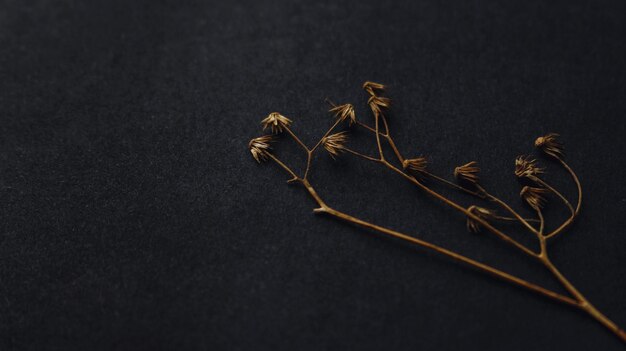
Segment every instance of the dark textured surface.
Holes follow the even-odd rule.
[[[586,194],[584,209],[578,223],[551,247],[553,260],[596,306],[623,327],[626,323],[625,211],[626,89],[625,5],[623,1],[482,1],[329,2],[35,1],[7,0],[0,5],[0,350],[176,349],[245,350],[521,349],[618,350],[625,346],[587,315],[508,285],[426,251],[311,213],[314,204],[300,187],[285,185],[286,176],[273,166],[253,163],[244,143],[261,133],[258,122],[273,109],[291,117],[303,140],[312,144],[331,123],[324,98],[357,104],[359,116],[367,120],[362,82],[370,79],[388,84],[395,104],[390,117],[398,145],[405,154],[429,154],[432,170],[447,175],[454,166],[475,159],[482,162],[484,185],[521,208],[518,185],[511,173],[514,156],[531,151],[534,137],[553,130],[562,134],[568,148],[568,158],[582,179]],[[326,154],[316,158],[312,180],[323,197],[337,209],[428,239],[558,290],[556,283],[538,266],[490,236],[466,234],[463,217],[426,196],[388,171],[346,156],[334,163]],[[574,187],[554,164],[546,178],[572,196]],[[567,215],[556,202],[547,210],[553,225]],[[276,149],[295,163],[298,149],[285,143]]]

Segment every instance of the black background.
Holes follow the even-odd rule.
[[[432,171],[447,176],[455,166],[474,159],[481,162],[483,185],[521,209],[519,185],[512,175],[513,157],[533,151],[534,138],[549,131],[561,132],[569,160],[586,188],[584,209],[576,224],[550,247],[555,263],[592,302],[623,328],[626,323],[625,211],[626,87],[625,2],[619,1],[407,1],[285,2],[253,1],[6,1],[0,7],[0,348],[9,350],[168,349],[254,350],[511,349],[621,349],[624,345],[591,318],[570,308],[503,283],[431,253],[311,212],[314,205],[300,186],[286,185],[287,176],[272,164],[256,165],[245,146],[249,139],[262,133],[259,121],[273,110],[293,118],[295,131],[312,145],[332,122],[324,98],[357,104],[358,118],[370,122],[361,85],[366,79],[386,83],[395,105],[388,118],[400,149],[407,155],[428,155]],[[467,234],[463,217],[379,166],[345,156],[336,161],[321,153],[315,160],[311,181],[331,206],[351,214],[435,242],[559,291],[543,268],[487,234]],[[541,161],[550,167],[546,179],[572,197],[575,189],[565,173],[547,160]],[[285,138],[275,145],[276,152],[298,168],[304,164],[297,148]],[[366,134],[355,131],[352,146],[368,153],[373,145]],[[554,226],[568,214],[555,200],[546,211]],[[527,233],[513,231],[516,238],[532,245]],[[446,192],[468,206],[472,199]]]

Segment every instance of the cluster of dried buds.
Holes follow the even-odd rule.
[[[532,186],[527,185],[522,188],[520,196],[532,209],[537,210],[542,209],[546,202],[546,196],[550,191],[541,185],[540,175],[544,173],[544,168],[538,166],[536,160],[526,156],[520,156],[515,159],[514,175],[522,179],[526,179],[534,183]],[[479,183],[480,168],[476,161],[472,161],[455,168],[453,174],[460,184],[465,186],[474,187],[478,195],[484,195],[484,190]],[[386,88],[381,84],[367,81],[363,86],[364,90],[369,94],[368,105],[375,116],[381,116],[384,110],[390,108],[391,99],[378,95]],[[467,225],[468,231],[476,233],[480,231],[482,226],[478,219],[486,222],[503,218],[496,214],[495,210],[473,205],[467,208]],[[333,159],[339,156],[342,152],[347,150],[360,155],[346,147],[348,136],[348,131],[341,131],[323,136],[320,143]],[[551,133],[536,139],[535,146],[551,157],[562,159],[564,155],[563,150],[563,145],[558,139],[559,134]],[[260,122],[264,130],[269,128],[274,135],[287,131],[293,136],[293,132],[289,129],[292,123],[291,119],[277,112],[272,112]],[[248,145],[251,153],[257,162],[265,161],[271,157],[271,151],[270,143],[274,141],[272,135],[264,135],[251,140]],[[401,164],[404,170],[417,177],[426,176],[435,176],[428,172],[428,159],[422,155],[416,157],[403,159]],[[328,111],[336,118],[337,122],[348,122],[349,127],[358,124],[353,104],[347,104],[335,105]]]

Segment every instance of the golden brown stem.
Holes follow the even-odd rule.
[[[483,188],[479,185],[477,185],[478,189],[490,200],[494,202],[504,209],[510,213],[521,223],[533,233],[537,234],[537,230],[527,221],[512,208],[508,204],[497,197],[489,193]]]
[[[474,260],[450,250],[444,248],[402,233],[373,224],[336,210],[325,204],[308,180],[302,178],[301,182],[319,206],[313,212],[320,213],[326,213],[335,217],[379,232],[383,234],[409,242],[432,250],[438,253],[464,263],[481,271],[488,273],[505,281],[561,302],[571,305],[577,305],[576,301],[568,297],[547,289],[487,265]]]
[[[623,342],[626,342],[626,332],[618,327],[614,322],[609,319],[592,305],[560,272],[549,259],[547,255],[544,255],[539,259],[557,279],[566,290],[575,297],[577,303],[577,307],[587,313],[612,332]]]
[[[519,222],[519,220],[518,219],[513,217],[509,217],[494,215],[493,218],[504,221],[510,221]],[[541,221],[537,219],[527,218],[523,218],[528,222],[539,222]]]
[[[297,143],[308,153],[310,151],[308,147],[293,133],[289,127],[285,126],[284,127],[284,128],[292,138]]]
[[[385,134],[388,135],[389,135],[389,127],[385,116],[382,112],[381,115],[383,123],[385,130]]]
[[[376,133],[376,130],[373,128],[362,122],[358,121],[357,120],[356,124],[370,131],[371,132]],[[386,138],[386,135],[382,135],[385,136]]]
[[[568,292],[574,297],[577,302],[576,306],[580,309],[586,312],[603,325],[615,334],[624,342],[626,342],[626,333],[622,330],[613,322],[596,309],[575,287],[572,283],[567,280],[551,261],[548,255],[546,241],[547,238],[543,236],[545,221],[541,209],[537,208],[536,210],[541,222],[540,229],[537,234],[541,247],[541,252],[538,258],[540,262],[544,265]]]
[[[577,186],[578,198],[577,204],[575,209],[572,215],[560,226],[556,229],[550,233],[545,236],[549,239],[553,238],[562,232],[568,227],[572,224],[575,218],[579,213],[581,208],[582,202],[582,187],[580,181],[575,173],[565,161],[559,158],[558,160],[561,164],[568,172],[571,176]]]
[[[307,179],[309,171],[311,166],[312,156],[314,152],[321,144],[326,136],[332,132],[337,126],[341,121],[338,117],[335,122],[320,139],[314,146],[313,148],[309,149],[307,147],[307,163],[303,178]]]
[[[454,183],[427,171],[422,172],[422,173],[446,185],[450,187],[464,192],[477,197],[483,199],[486,197],[483,193],[473,191],[462,186]]]
[[[374,112],[375,122],[375,129],[357,120],[357,124],[370,131],[375,133],[380,158],[371,157],[347,148],[342,148],[347,152],[370,161],[384,164],[388,168],[399,174],[427,193],[472,219],[504,241],[541,262],[569,293],[572,297],[566,296],[527,281],[477,261],[455,252],[414,237],[362,220],[331,208],[325,203],[310,183],[308,179],[312,156],[316,149],[320,146],[324,139],[340,123],[339,117],[314,147],[309,149],[290,129],[286,128],[288,134],[307,152],[307,164],[304,176],[300,177],[289,167],[272,154],[268,153],[269,158],[291,175],[290,181],[297,181],[304,185],[308,192],[318,205],[314,212],[325,213],[348,222],[376,231],[385,235],[406,241],[431,250],[499,278],[510,283],[583,310],[600,323],[618,336],[622,341],[626,342],[626,333],[594,307],[560,272],[549,259],[547,249],[547,239],[554,237],[571,224],[580,211],[582,200],[582,189],[579,179],[573,171],[562,159],[558,158],[565,169],[569,172],[577,186],[578,192],[578,201],[575,209],[564,196],[539,178],[533,179],[551,191],[563,201],[572,213],[569,219],[563,223],[560,227],[551,233],[544,235],[545,221],[540,208],[536,209],[539,220],[539,230],[536,229],[528,223],[536,220],[523,218],[503,201],[485,191],[482,187],[478,186],[479,192],[474,192],[430,173],[425,174],[445,184],[474,195],[492,200],[512,214],[514,218],[497,216],[494,218],[502,220],[512,220],[521,222],[537,236],[540,244],[540,252],[536,253],[529,249],[457,203],[431,189],[413,176],[406,173],[385,160],[381,142],[381,136],[386,139],[398,160],[402,163],[404,159],[390,135],[385,115]],[[385,133],[380,132],[381,117]]]
[[[415,178],[403,172],[388,162],[383,160],[382,163],[395,172],[399,174],[432,196],[438,199],[447,205],[463,213],[464,215],[469,217],[479,223],[502,240],[510,244],[529,256],[536,257],[538,254],[532,251],[526,247],[494,227],[486,221],[455,202],[450,200],[444,196],[426,186]]]
[[[407,174],[394,166],[384,159],[384,155],[380,147],[381,159],[375,161],[382,163],[386,166],[402,176],[428,193],[446,204],[475,220],[497,236],[502,240],[514,246],[524,253],[535,258],[538,254],[529,249],[491,225],[488,222],[472,213],[462,206],[440,194],[431,189],[419,181],[413,176]],[[383,135],[378,132],[378,125],[374,131],[377,137],[377,142],[379,139],[379,135]],[[522,217],[517,218],[520,219],[525,223],[535,232],[534,228],[524,221]],[[385,136],[387,140],[393,140],[388,134]],[[400,161],[402,158],[398,150],[397,156]],[[443,179],[438,177],[436,178]]]
[[[557,190],[546,182],[539,178],[532,176],[531,179],[546,188],[554,194],[561,199],[571,212],[571,216],[575,216],[575,211],[573,207],[567,199]]]
[[[379,126],[379,116],[376,112],[374,116],[375,118],[375,136],[379,153],[380,155],[380,159],[383,160],[385,159],[384,156],[380,139]]]
[[[344,147],[341,149],[352,154],[370,161],[377,162],[381,162],[381,160],[374,157],[368,156],[355,151],[346,147]]]
[[[293,180],[296,180],[300,178],[295,174],[291,168],[286,165],[275,156],[273,154],[269,153],[268,152],[268,156],[282,168],[290,174],[293,178]]]

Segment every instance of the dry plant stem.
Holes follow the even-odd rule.
[[[294,140],[297,143],[304,149],[307,154],[307,163],[304,175],[305,180],[307,178],[310,168],[313,154],[316,149],[320,146],[326,136],[332,132],[342,120],[337,119],[333,125],[329,129],[315,145],[314,147],[309,149],[291,130],[289,127],[285,127],[285,129],[288,133]]]
[[[531,225],[520,215],[505,202],[493,195],[489,193],[483,188],[479,185],[477,185],[480,191],[485,194],[486,197],[500,206],[510,213],[521,223],[533,233],[538,234],[537,230]]]
[[[484,198],[485,196],[480,193],[472,191],[466,188],[460,186],[444,179],[433,174],[429,172],[424,171],[420,172],[439,181],[449,185],[454,188],[461,190],[477,197]],[[363,154],[348,148],[344,148],[343,150],[352,154],[370,161],[382,163],[381,160],[374,157]],[[501,216],[494,215],[493,218],[504,221],[514,221],[516,222],[520,220],[517,218]],[[524,218],[522,219],[528,222],[540,222],[536,219],[528,219]]]
[[[582,187],[580,182],[577,176],[573,170],[569,166],[565,161],[559,158],[558,160],[561,164],[568,172],[571,176],[575,183],[577,187],[578,197],[576,208],[568,220],[565,221],[561,226],[545,236],[545,237],[549,239],[553,238],[562,232],[573,223],[575,217],[579,214],[582,203]]]
[[[573,295],[575,299],[565,296],[484,264],[452,251],[430,243],[387,228],[381,227],[333,209],[325,203],[307,179],[297,177],[293,171],[272,154],[271,159],[275,161],[278,165],[303,184],[311,196],[319,206],[313,212],[320,213],[327,213],[335,217],[379,232],[432,250],[443,255],[464,263],[477,269],[490,274],[503,280],[558,301],[578,308],[586,312],[618,336],[622,341],[626,342],[626,333],[589,303],[586,299],[558,270],[548,258],[544,237],[539,236],[542,243],[542,251],[538,258],[553,274],[566,289]],[[540,218],[544,219],[539,212]]]
[[[510,237],[494,227],[483,219],[477,216],[460,205],[450,200],[437,192],[434,191],[426,186],[415,178],[403,172],[388,162],[386,161],[382,161],[383,164],[392,170],[401,175],[414,184],[432,196],[438,199],[453,208],[461,212],[465,215],[471,218],[477,222],[504,241],[510,244],[529,256],[536,257],[539,255]]]
[[[472,213],[462,206],[429,188],[414,177],[405,173],[384,159],[384,154],[379,143],[379,152],[381,155],[381,159],[371,161],[379,162],[402,176],[420,188],[441,201],[471,218],[479,223],[502,240],[512,245],[524,253],[533,257],[537,257],[538,254],[534,252],[502,232],[494,227],[486,221]],[[374,131],[378,142],[380,134],[378,131],[378,123]],[[532,226],[528,225],[535,233],[536,231]],[[378,119],[378,114],[374,114],[377,121]],[[386,139],[391,139],[388,133]],[[402,157],[398,151],[399,158]],[[518,219],[524,220],[520,216]]]
[[[498,230],[492,227],[457,204],[437,193],[433,191],[413,177],[406,174],[389,163],[382,158],[376,161],[384,164],[388,167],[400,174],[430,194],[436,197],[454,208],[463,212],[467,215],[480,223],[503,240],[513,245],[525,253],[540,260],[550,271],[556,278],[576,299],[576,306],[589,314],[614,333],[623,341],[626,342],[626,333],[589,303],[584,297],[558,270],[548,258],[547,251],[546,239],[554,236],[567,227],[578,213],[580,209],[582,195],[582,191],[579,180],[573,171],[563,160],[559,160],[572,176],[578,188],[579,199],[576,210],[573,213],[571,218],[567,221],[558,229],[544,237],[543,232],[545,225],[545,221],[541,212],[542,211],[538,211],[540,226],[539,232],[532,226],[506,203],[498,198],[486,192],[483,188],[479,188],[487,197],[501,206],[514,215],[516,219],[525,225],[532,233],[536,234],[539,240],[541,248],[541,252],[536,254]],[[393,140],[388,131],[383,135],[389,142],[401,163],[402,157],[393,143]],[[378,126],[373,130],[364,124],[359,124],[379,136]],[[558,197],[560,194],[556,189],[549,187]],[[379,150],[382,156],[382,149],[379,145]],[[565,201],[565,197],[559,196]]]
[[[532,180],[543,186],[553,193],[554,194],[561,199],[568,208],[570,211],[572,216],[576,215],[575,214],[575,211],[573,207],[567,199],[557,190],[541,179],[537,177],[531,177]]]
[[[310,151],[308,147],[294,134],[288,126],[283,127],[292,138],[298,144],[307,152],[309,152]]]
[[[288,182],[294,181],[299,179],[299,177],[286,165],[275,156],[271,153],[268,153],[268,156],[282,168],[289,173],[292,177]]]
[[[300,179],[302,183],[319,206],[313,212],[320,213],[326,213],[340,219],[377,231],[383,234],[403,240],[432,250],[453,259],[464,263],[516,285],[520,286],[558,301],[571,305],[577,305],[576,301],[568,297],[544,288],[517,277],[484,264],[452,251],[408,235],[367,222],[334,209],[325,204],[308,180]]]
[[[494,218],[499,220],[506,221],[518,222],[519,221],[517,218],[511,217],[507,217],[494,215]],[[527,218],[523,218],[528,222],[539,222],[541,221],[537,219]]]
[[[464,192],[477,197],[483,199],[486,197],[484,194],[477,192],[471,190],[459,185],[447,180],[429,172],[426,171],[422,172],[422,173],[433,179],[434,179],[450,187]]]
[[[380,138],[379,127],[379,114],[375,114],[375,134],[378,150],[380,155],[380,159],[383,160],[385,159],[381,144]]]
[[[626,332],[618,327],[618,326],[599,311],[570,283],[554,265],[549,258],[545,246],[545,239],[543,236],[540,240],[543,242],[542,247],[543,247],[543,251],[539,259],[568,292],[573,296],[577,302],[576,306],[587,313],[612,332],[622,340],[622,342],[626,342]]]
[[[560,272],[549,259],[547,249],[546,238],[542,235],[545,227],[545,221],[541,209],[537,209],[537,214],[540,219],[540,228],[537,236],[540,242],[541,252],[538,258],[541,263],[550,271],[564,288],[574,297],[577,302],[576,306],[589,314],[599,322],[613,332],[626,343],[626,333],[622,330],[613,322],[596,309]]]
[[[571,305],[577,305],[576,301],[570,298],[499,270],[454,252],[422,240],[364,221],[333,209],[325,203],[315,190],[306,177],[298,177],[294,171],[271,153],[267,155],[280,167],[284,170],[296,180],[302,183],[319,207],[313,211],[327,213],[336,217],[377,231],[433,250],[444,255],[467,264],[473,267],[514,284],[556,300]],[[370,159],[377,162],[387,162],[354,152],[356,154]],[[329,133],[336,125],[336,124],[329,129]]]
[[[483,199],[487,198],[497,203],[504,208],[514,216],[516,220],[520,222],[530,230],[531,232],[536,233],[536,229],[529,224],[530,221],[538,221],[536,220],[529,220],[522,217],[507,204],[498,198],[490,194],[481,187],[479,185],[479,192],[475,192],[451,182],[447,180],[429,172],[422,172],[426,175],[451,187]],[[378,133],[386,139],[394,152],[401,163],[404,159],[400,153],[388,131],[384,134]],[[364,123],[357,121],[358,125],[376,134],[376,129],[370,127]]]
[[[374,162],[378,162],[381,160],[376,158],[362,154],[353,150],[344,147],[343,150],[359,157],[361,157]]]

